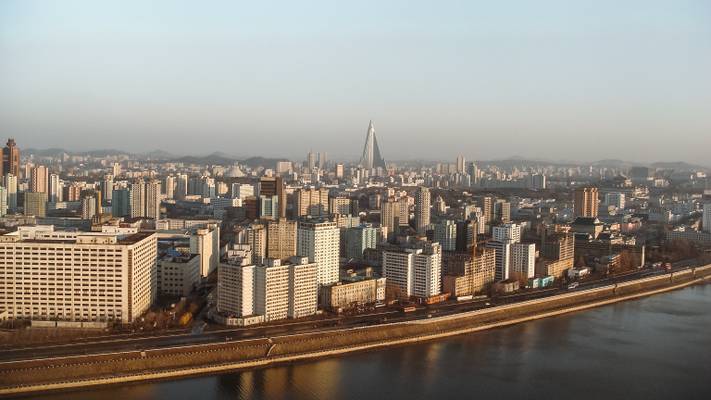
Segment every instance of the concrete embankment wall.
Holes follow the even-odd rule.
[[[482,330],[580,310],[683,287],[700,281],[698,277],[711,275],[711,265],[685,274],[657,276],[610,286],[572,292],[557,296],[429,319],[323,332],[280,336],[269,339],[257,339],[234,342],[151,350],[144,352],[127,352],[112,354],[74,357],[0,364],[0,394],[17,393],[164,378],[218,372],[243,368],[249,368],[282,362],[333,355],[394,345],[411,343]]]

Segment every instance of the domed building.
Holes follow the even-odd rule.
[[[237,178],[244,177],[246,176],[239,166],[239,165],[235,164],[228,169],[227,170],[224,174],[225,177],[230,178]]]

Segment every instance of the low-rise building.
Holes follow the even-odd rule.
[[[386,278],[375,278],[367,279],[361,278],[348,281],[342,281],[332,285],[323,287],[322,289],[321,302],[324,308],[335,311],[343,311],[360,307],[365,305],[381,303],[385,301],[386,289]]]
[[[183,254],[171,251],[158,261],[158,270],[157,274],[158,284],[158,291],[160,295],[181,296],[188,296],[200,282],[200,258],[198,254]]]
[[[549,276],[553,276],[557,278],[563,277],[568,269],[572,268],[574,265],[574,258],[569,258],[565,259],[555,260],[539,259],[536,265],[536,275],[539,277]]]

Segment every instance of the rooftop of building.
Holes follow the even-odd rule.
[[[187,263],[196,258],[199,257],[199,254],[193,253],[178,253],[176,254],[167,253],[160,258],[161,261],[166,261],[176,263]]]
[[[603,223],[596,217],[578,217],[574,220],[573,225],[602,225]]]
[[[153,235],[154,231],[145,231],[128,234],[124,234],[97,232],[91,232],[79,231],[75,229],[55,230],[53,225],[31,225],[18,226],[18,230],[0,235],[0,242],[42,243],[88,244],[103,244],[130,245],[141,241]]]

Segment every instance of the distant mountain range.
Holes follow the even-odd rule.
[[[219,165],[229,165],[237,163],[251,167],[257,167],[261,166],[272,167],[279,161],[288,160],[285,158],[267,158],[259,156],[242,159],[238,157],[221,152],[216,152],[203,156],[180,156],[161,150],[156,150],[146,153],[134,153],[112,149],[95,150],[80,152],[74,152],[59,148],[41,149],[28,148],[30,149],[22,149],[23,155],[33,155],[36,157],[60,157],[64,155],[88,156],[97,157],[117,156],[124,155],[132,158],[190,164]]]
[[[277,161],[289,160],[285,158],[269,158],[258,156],[246,158],[242,158],[219,151],[203,156],[180,156],[161,150],[156,150],[145,153],[134,153],[113,149],[103,149],[79,152],[66,150],[61,148],[39,149],[30,148],[21,150],[24,155],[33,155],[37,157],[59,157],[64,154],[71,155],[101,157],[125,155],[131,158],[191,164],[218,165],[229,165],[237,162],[250,167],[273,167]],[[648,164],[612,159],[606,159],[588,163],[582,163],[578,161],[552,160],[537,160],[517,156],[498,160],[479,161],[478,164],[487,165],[496,165],[502,167],[510,167],[526,165],[582,166],[589,165],[599,167],[603,166],[613,168],[625,169],[636,166],[647,166],[651,168],[681,171],[696,170],[711,171],[711,168],[681,161],[671,162],[656,162]]]
[[[514,157],[506,159],[483,161],[480,163],[484,164],[508,167],[524,165],[545,165],[568,166],[584,166],[591,165],[595,167],[605,167],[623,169],[627,169],[637,166],[644,166],[656,169],[666,169],[679,171],[698,170],[711,171],[711,168],[704,166],[680,161],[672,162],[656,162],[648,164],[614,159],[607,159],[596,161],[590,163],[570,161],[537,160]]]

